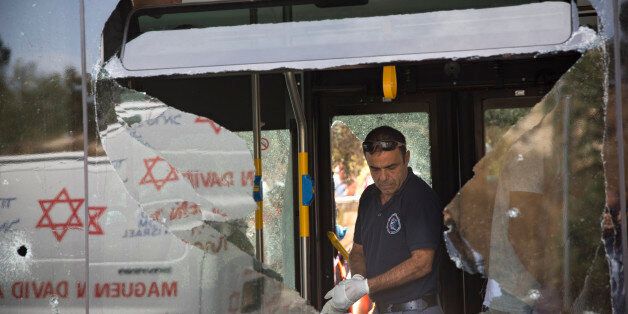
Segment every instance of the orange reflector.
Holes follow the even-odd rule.
[[[396,67],[394,66],[384,66],[383,71],[383,78],[382,82],[384,98],[391,99],[395,99],[397,95],[397,88]]]

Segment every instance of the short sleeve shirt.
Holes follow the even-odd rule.
[[[436,292],[437,284],[436,273],[439,247],[442,239],[442,209],[438,198],[433,190],[409,168],[407,178],[399,189],[386,204],[381,204],[380,197],[380,190],[373,184],[366,189],[360,198],[357,221],[355,227],[354,242],[363,246],[365,257],[367,278],[373,278],[388,271],[411,257],[411,252],[418,249],[432,249],[437,251],[433,262],[432,272],[421,278],[403,285],[376,293],[370,295],[374,301],[385,303],[400,303],[412,300],[432,292]]]

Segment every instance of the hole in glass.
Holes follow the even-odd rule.
[[[19,255],[23,257],[25,257],[26,256],[28,251],[26,247],[26,246],[23,245],[21,246],[17,249],[18,256]]]

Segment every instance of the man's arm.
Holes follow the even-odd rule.
[[[362,245],[354,243],[351,251],[349,257],[349,264],[351,271],[352,275],[358,274],[363,275],[361,276],[366,277],[366,270],[365,259]]]
[[[418,249],[413,251],[410,258],[386,272],[376,277],[368,279],[369,293],[374,293],[402,285],[411,281],[416,280],[428,274],[432,271],[432,263],[434,256],[434,249]],[[350,263],[353,270],[353,262]],[[351,253],[353,254],[353,249]]]

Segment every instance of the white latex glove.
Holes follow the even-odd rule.
[[[324,305],[320,313],[323,314],[345,314],[347,311],[347,309],[338,309],[334,307],[333,302],[332,300],[328,300]]]
[[[345,310],[365,295],[369,293],[368,281],[362,276],[357,274],[350,279],[346,279],[341,282],[332,289],[325,295],[325,299],[330,299],[331,307],[338,310]]]

